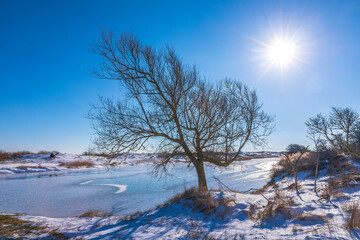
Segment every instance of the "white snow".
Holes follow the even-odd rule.
[[[115,193],[116,194],[122,193],[122,192],[126,191],[127,187],[127,185],[113,184],[94,184],[96,185],[107,186],[114,187],[118,189]]]
[[[219,216],[209,216],[198,211],[194,211],[187,201],[173,203],[166,206],[162,206],[150,211],[138,214],[127,220],[120,217],[74,218],[52,218],[36,216],[20,216],[21,219],[33,221],[53,229],[57,229],[74,239],[169,239],[212,238],[232,239],[243,236],[247,239],[352,239],[359,235],[359,231],[350,232],[344,229],[347,214],[342,211],[341,206],[345,201],[360,201],[360,187],[354,188],[341,199],[335,200],[321,200],[313,191],[313,180],[307,178],[307,173],[302,173],[300,183],[301,187],[299,192],[286,190],[286,195],[293,198],[295,204],[291,207],[292,211],[309,215],[317,214],[325,217],[329,221],[297,220],[289,219],[279,216],[264,223],[252,221],[246,212],[253,203],[260,207],[267,205],[267,200],[260,195],[225,192],[224,196],[234,198],[236,203],[232,206],[231,213],[223,218]],[[278,183],[281,190],[293,182],[293,178],[286,178]],[[271,198],[274,194],[274,189],[270,188],[264,193],[264,197]],[[318,182],[320,188],[324,187],[328,177],[324,176]]]

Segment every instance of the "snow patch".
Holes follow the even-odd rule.
[[[80,183],[80,185],[85,185],[90,183],[94,181],[95,180],[90,180]]]
[[[125,190],[127,190],[127,185],[115,184],[94,184],[94,185],[109,186],[118,188],[118,190],[114,193],[117,194],[127,191]]]

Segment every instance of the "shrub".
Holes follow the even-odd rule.
[[[270,180],[268,184],[274,184],[275,182],[275,178],[279,177],[283,177],[291,175],[293,175],[293,170],[287,159],[286,158],[283,154],[277,164],[271,169],[271,173]],[[309,171],[310,170],[314,172],[312,173],[315,173],[317,157],[317,154],[313,152],[306,152],[299,161],[297,165],[297,172],[305,171]],[[290,161],[294,161],[299,157],[300,153],[300,152],[290,155]],[[319,171],[325,167],[326,163],[325,161],[320,161],[319,167]]]
[[[351,171],[355,170],[354,169],[354,167],[349,160],[349,159],[344,156],[340,155],[336,155],[331,158],[328,164],[328,168],[327,173],[329,175],[339,175],[344,174],[344,172],[352,170]]]
[[[64,162],[60,164],[59,165],[59,166],[63,166],[67,168],[75,168],[86,167],[90,167],[94,166],[94,163],[90,161],[84,160],[82,161],[66,162]]]
[[[56,150],[52,151],[40,150],[42,151],[40,151],[36,154],[44,154],[45,155],[52,154],[56,155],[60,153],[59,151],[54,151]]]

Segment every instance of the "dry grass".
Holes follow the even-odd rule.
[[[320,195],[319,193],[320,198],[325,199],[337,198],[341,194],[343,186],[343,181],[340,179],[331,178],[325,186],[324,188],[320,189]]]
[[[277,190],[276,190],[274,196],[270,199],[269,200],[267,205],[262,209],[261,209],[254,205],[251,205],[248,212],[249,218],[254,221],[260,221],[260,223],[262,223],[270,219],[274,218],[278,215],[281,215],[286,218],[290,218],[294,217],[290,209],[290,206],[294,204],[294,202],[292,198],[286,195],[283,191]]]
[[[136,218],[140,216],[143,212],[139,211],[137,211],[134,213],[129,215],[123,216],[120,218],[122,221],[132,221]]]
[[[82,218],[87,218],[102,217],[106,217],[113,216],[110,213],[98,211],[89,211],[87,212],[82,214],[75,217]]]
[[[345,224],[345,229],[349,230],[356,229],[360,229],[360,211],[359,202],[356,202],[352,201],[354,202],[349,202],[344,204],[341,206],[342,210],[346,212],[348,216]]]
[[[252,204],[251,204],[248,211],[246,210],[242,210],[247,213],[248,213],[249,218],[253,221],[255,222],[259,219],[256,213],[256,212],[258,209],[258,207],[256,205]]]
[[[286,188],[290,190],[292,190],[290,191],[296,190],[296,185],[297,184],[293,183],[291,184]],[[298,186],[298,190],[300,187],[301,186]]]
[[[250,193],[253,194],[259,195],[268,189],[268,185],[264,185],[262,188],[258,189],[255,190]]]
[[[254,159],[269,158],[275,157],[271,155],[260,155],[246,156],[247,155],[238,157],[238,159],[236,160],[240,161],[244,161]]]
[[[292,198],[286,195],[284,191],[276,190],[274,195],[268,202],[266,206],[261,208],[257,206],[252,204],[247,212],[250,219],[255,222],[259,221],[261,225],[262,224],[268,221],[277,217],[281,217],[285,219],[289,219],[301,221],[309,221],[319,223],[328,221],[328,217],[322,215],[306,213],[299,213],[292,211],[291,206],[295,204]]]
[[[231,208],[235,203],[234,199],[230,198],[220,197],[218,199],[213,196],[210,191],[204,192],[200,192],[195,188],[186,189],[183,193],[178,194],[166,202],[163,206],[174,203],[178,203],[184,200],[188,201],[184,204],[189,205],[189,202],[193,210],[194,211],[199,211],[204,213],[208,215],[215,215],[223,218],[229,213]]]
[[[186,237],[188,239],[200,239],[200,236],[202,236],[203,230],[201,226],[196,222],[193,221],[193,219],[190,219],[190,227],[187,232]]]
[[[3,161],[5,161],[18,158],[24,155],[30,154],[34,154],[28,151],[11,152],[7,152],[3,151],[0,150],[0,162]]]
[[[54,229],[50,231],[46,231],[46,227],[40,226],[38,224],[28,221],[18,219],[18,215],[0,215],[0,239],[29,239],[27,238],[35,239],[39,239],[36,237],[43,234],[47,234],[46,239],[61,240],[69,239],[69,237],[62,233],[58,232],[58,229]]]
[[[66,240],[71,238],[69,237],[63,233],[59,232],[58,233],[58,229],[53,229],[55,230],[50,231],[48,235],[48,238],[46,239],[59,240]]]
[[[292,218],[295,220],[306,221],[316,222],[318,223],[325,222],[326,222],[330,219],[326,216],[317,214],[303,213],[299,213],[301,214],[293,214]]]
[[[34,224],[28,221],[21,220],[16,217],[16,215],[0,215],[0,239],[5,239],[16,238],[21,239],[26,236],[33,234],[34,235],[39,235],[43,233],[45,228]]]
[[[346,188],[358,186],[360,183],[360,175],[359,171],[355,168],[348,169],[351,167],[349,166],[346,171],[348,172],[345,174],[340,174],[335,177],[333,177],[330,179],[325,187],[321,189],[320,196],[321,198],[326,199],[331,199],[329,198],[335,199],[341,197],[344,189]]]
[[[34,168],[38,168],[42,166],[30,166],[22,165],[15,168],[20,169],[25,169]]]
[[[86,167],[90,168],[88,167],[93,167],[94,165],[94,163],[90,161],[84,160],[82,161],[66,162],[59,164],[59,166],[63,166],[67,168],[77,168]]]

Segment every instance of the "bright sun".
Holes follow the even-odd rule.
[[[305,61],[301,58],[304,54],[304,46],[303,39],[299,36],[298,31],[292,34],[281,32],[273,33],[271,38],[266,42],[254,39],[251,39],[260,45],[260,48],[254,50],[257,54],[256,60],[258,60],[263,63],[261,64],[266,67],[262,76],[263,76],[272,69],[276,70],[280,70],[281,73],[284,73],[288,71],[292,71],[295,69],[300,69],[299,63]]]
[[[272,65],[276,65],[282,68],[286,67],[286,66],[291,64],[295,60],[297,53],[295,44],[290,41],[291,40],[281,39],[276,39],[270,44],[265,47],[267,47],[266,52],[266,57],[271,64]]]

